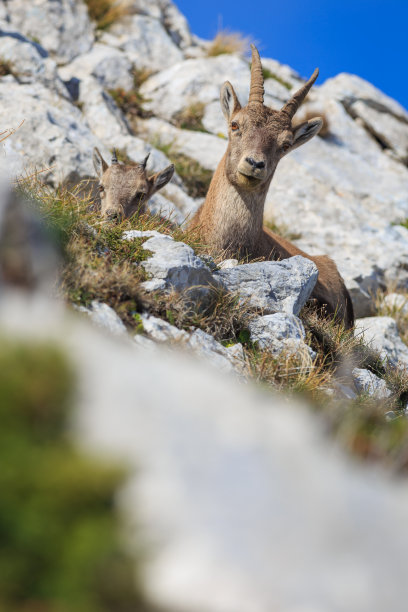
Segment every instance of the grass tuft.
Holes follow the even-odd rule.
[[[287,89],[290,90],[292,89],[292,85],[288,82],[283,79],[273,72],[268,69],[264,67],[263,66],[262,71],[264,80],[271,79],[272,79],[278,82],[282,85]]]
[[[123,17],[130,14],[130,8],[128,0],[85,0],[90,18],[96,22],[97,29],[102,30],[106,30],[118,20]]]
[[[203,115],[204,117],[205,106],[202,102],[196,101],[198,102],[192,102],[189,106],[184,108],[173,116],[172,123],[177,127],[183,129],[187,129],[195,131],[207,132],[202,123]]]
[[[211,170],[204,168],[195,160],[178,151],[173,143],[164,144],[159,140],[156,139],[151,145],[160,150],[174,163],[176,172],[180,176],[184,183],[189,195],[194,198],[205,197],[207,193],[213,174]]]
[[[137,132],[137,118],[148,118],[152,116],[151,112],[144,109],[144,104],[148,101],[140,92],[140,87],[145,80],[152,74],[146,70],[133,70],[133,80],[134,84],[133,89],[128,92],[121,88],[112,89],[108,91],[118,106],[126,116],[133,131]]]
[[[232,32],[226,29],[219,31],[214,38],[207,50],[207,55],[210,57],[218,56],[224,54],[234,54],[234,53],[242,55],[246,54],[249,48],[250,43],[249,39],[245,37],[240,33],[236,32]]]

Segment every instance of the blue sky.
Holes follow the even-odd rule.
[[[186,16],[194,33],[204,38],[213,38],[219,27],[241,32],[258,43],[261,54],[278,60],[291,66],[304,76],[309,76],[317,65],[320,69],[319,83],[341,72],[354,73],[366,79],[408,108],[408,0],[293,0],[289,2],[273,0],[206,0],[202,2],[195,0],[174,0]]]

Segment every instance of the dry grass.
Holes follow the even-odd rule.
[[[386,296],[395,291],[382,292],[378,292],[375,301],[376,314],[379,316],[388,316],[393,318],[396,322],[400,336],[405,344],[408,344],[408,291],[400,290],[400,289],[394,292],[402,296],[404,301],[399,306],[387,304],[385,300]]]
[[[90,18],[95,21],[98,29],[103,30],[108,29],[110,26],[121,18],[130,14],[131,7],[128,0],[85,0]]]
[[[204,117],[205,105],[201,102],[197,101],[192,103],[174,115],[172,122],[176,127],[183,129],[187,129],[197,131],[206,132],[206,131],[202,123],[203,115]]]
[[[133,131],[137,133],[137,118],[148,118],[152,116],[151,112],[144,109],[144,105],[148,100],[138,91],[143,82],[152,74],[146,70],[133,70],[133,81],[134,85],[132,91],[126,91],[121,88],[112,89],[108,91],[118,106],[126,116]]]
[[[249,49],[250,41],[239,32],[232,32],[226,29],[219,31],[207,49],[207,55],[210,57],[218,56],[222,54],[235,54],[245,55]]]
[[[282,224],[278,224],[271,220],[267,221],[264,221],[264,226],[271,230],[273,232],[291,241],[296,240],[301,238],[302,234],[298,232],[292,232],[286,225]]]

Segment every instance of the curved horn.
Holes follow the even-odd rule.
[[[151,154],[150,150],[149,152],[141,164],[143,168],[146,168],[147,162],[150,156],[150,152]]]
[[[290,99],[282,108],[281,111],[285,113],[292,119],[293,117],[304,100],[309,91],[316,80],[319,74],[319,70],[320,69],[316,68],[313,74],[307,82],[307,83],[300,88]]]
[[[116,150],[114,147],[112,156],[111,161],[112,164],[117,164],[118,162]]]
[[[263,105],[264,95],[264,81],[261,62],[259,54],[257,49],[255,45],[251,44],[252,53],[251,76],[250,92],[249,97],[248,106],[259,105],[259,104]]]

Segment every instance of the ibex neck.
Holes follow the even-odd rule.
[[[200,216],[200,222],[205,240],[217,248],[234,253],[244,252],[253,253],[259,244],[262,232],[264,205],[269,183],[259,190],[252,192],[242,190],[231,184],[225,173],[225,156],[221,161],[214,175],[204,204]]]

